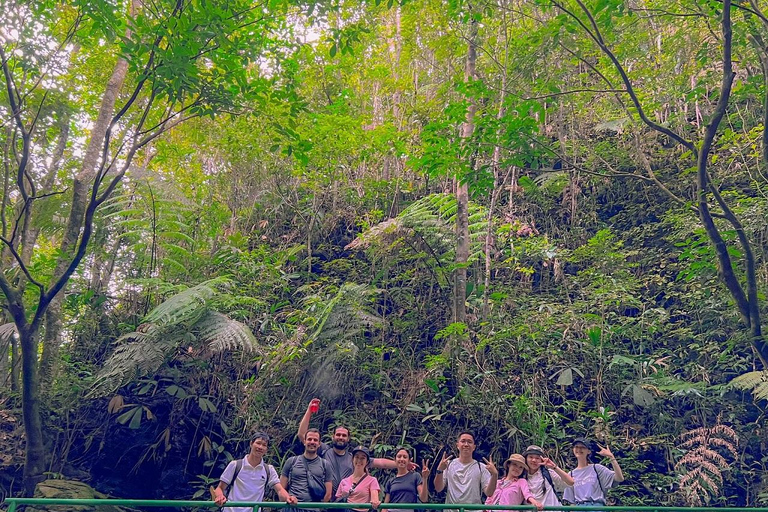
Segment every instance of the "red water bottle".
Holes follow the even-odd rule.
[[[310,413],[314,414],[318,412],[319,408],[320,400],[315,398],[310,401],[309,407]]]

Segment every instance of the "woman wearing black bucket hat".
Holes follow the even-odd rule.
[[[569,474],[557,466],[552,460],[547,457],[545,451],[539,446],[529,445],[523,454],[529,469],[527,479],[531,493],[535,498],[546,506],[562,506],[557,493],[562,493],[567,486],[573,485],[573,480]]]
[[[576,505],[595,505],[604,506],[606,502],[606,491],[612,487],[614,483],[622,482],[624,478],[623,473],[614,455],[607,446],[603,447],[585,438],[575,438],[572,443],[573,452],[577,460],[577,467],[568,474],[574,479],[574,485],[565,489],[563,499]],[[597,455],[610,458],[612,469],[600,464],[590,464],[590,456],[594,450]]]

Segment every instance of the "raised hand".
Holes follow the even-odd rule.
[[[552,460],[546,457],[542,458],[542,465],[550,469],[555,469],[556,465]]]
[[[318,412],[320,403],[320,399],[316,398],[314,398],[309,402],[308,406],[307,411],[310,415],[315,413]]]
[[[422,472],[422,477],[425,481],[427,479],[430,473],[430,471],[429,460],[423,460],[422,463],[422,469],[421,474]]]
[[[484,457],[483,461],[486,465],[486,469],[488,470],[491,475],[499,477],[498,476],[498,470],[493,461],[488,459]]]
[[[452,458],[452,456],[450,456],[446,453],[444,453],[440,462],[437,468],[437,470],[441,471],[445,471],[448,467],[449,462]]]
[[[416,463],[410,460],[407,466],[407,469],[410,473],[410,471],[414,471],[419,468],[419,465]]]
[[[598,455],[612,459],[616,458],[607,445],[603,447],[596,443],[597,445],[600,449],[597,453],[597,455]]]

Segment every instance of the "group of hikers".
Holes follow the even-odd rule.
[[[251,436],[250,451],[246,457],[229,463],[222,474],[218,486],[211,490],[213,500],[221,507],[227,502],[262,502],[267,489],[273,489],[279,500],[293,506],[292,512],[307,512],[312,509],[301,508],[300,503],[337,501],[349,504],[349,511],[364,511],[368,508],[355,508],[354,504],[370,504],[373,509],[384,510],[387,503],[427,503],[429,496],[428,481],[431,469],[428,460],[418,467],[410,451],[404,447],[396,449],[393,459],[372,457],[370,451],[362,445],[351,449],[349,428],[339,426],[334,430],[332,445],[321,442],[319,429],[309,427],[311,416],[318,411],[320,400],[312,399],[298,427],[298,436],[304,443],[304,453],[286,459],[279,476],[273,466],[262,460],[269,446],[269,436],[261,431]],[[475,441],[473,433],[466,431],[459,433],[456,445],[458,456],[453,458],[444,453],[435,470],[434,491],[446,491],[446,504],[532,505],[541,510],[546,506],[560,506],[559,492],[567,503],[578,505],[605,505],[606,490],[625,479],[620,466],[608,446],[601,447],[583,437],[572,440],[573,453],[577,461],[577,467],[568,472],[556,465],[539,446],[531,445],[521,454],[512,454],[503,464],[503,478],[492,460],[483,458],[482,463],[474,459]],[[369,471],[370,467],[397,471],[383,489]],[[611,467],[590,462],[592,452],[609,459]],[[224,512],[251,512],[250,508],[228,507]]]

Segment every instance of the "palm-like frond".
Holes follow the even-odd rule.
[[[729,383],[731,387],[752,392],[755,399],[768,400],[768,371],[755,371],[746,373],[735,378]]]
[[[222,284],[223,280],[212,280],[197,285],[169,298],[150,312],[138,330],[121,336],[117,341],[118,346],[97,375],[93,388],[89,393],[88,397],[100,397],[112,392],[138,378],[154,374],[175,355],[181,343],[203,342],[212,353],[240,348],[248,350],[254,350],[257,344],[254,335],[247,326],[209,308],[207,303],[217,295],[216,287]]]
[[[93,387],[87,396],[91,398],[104,396],[114,391],[136,379],[154,373],[166,362],[171,358],[183,337],[157,328],[147,333],[134,332],[124,335],[118,341],[134,340],[118,347],[105,363],[104,367],[97,375]]]
[[[198,331],[198,340],[207,344],[209,349],[213,352],[221,352],[226,350],[243,349],[251,351],[257,349],[257,341],[253,334],[248,326],[230,318],[223,314],[213,311],[207,311],[200,319],[195,326]]]
[[[323,305],[314,324],[314,330],[310,338],[316,341],[349,339],[357,335],[366,327],[371,327],[381,319],[371,312],[370,305],[371,298],[379,291],[367,285],[351,283],[344,283],[332,298]]]
[[[419,235],[443,263],[452,260],[456,242],[455,225],[458,206],[454,195],[441,193],[427,196],[413,203],[396,218],[386,220],[372,227],[346,247],[352,249],[369,247],[374,240],[382,240],[392,235],[395,237]],[[475,261],[482,255],[488,226],[487,219],[487,208],[470,201],[468,208],[468,215],[470,238],[470,261]]]
[[[199,320],[207,310],[207,302],[217,294],[217,287],[222,285],[226,281],[221,279],[213,279],[199,284],[171,297],[156,307],[145,316],[144,322],[160,326],[171,325],[180,325],[190,326]]]
[[[12,336],[16,335],[16,329],[15,324],[11,322],[12,323],[8,323],[0,325],[0,342],[6,342],[10,340]]]

